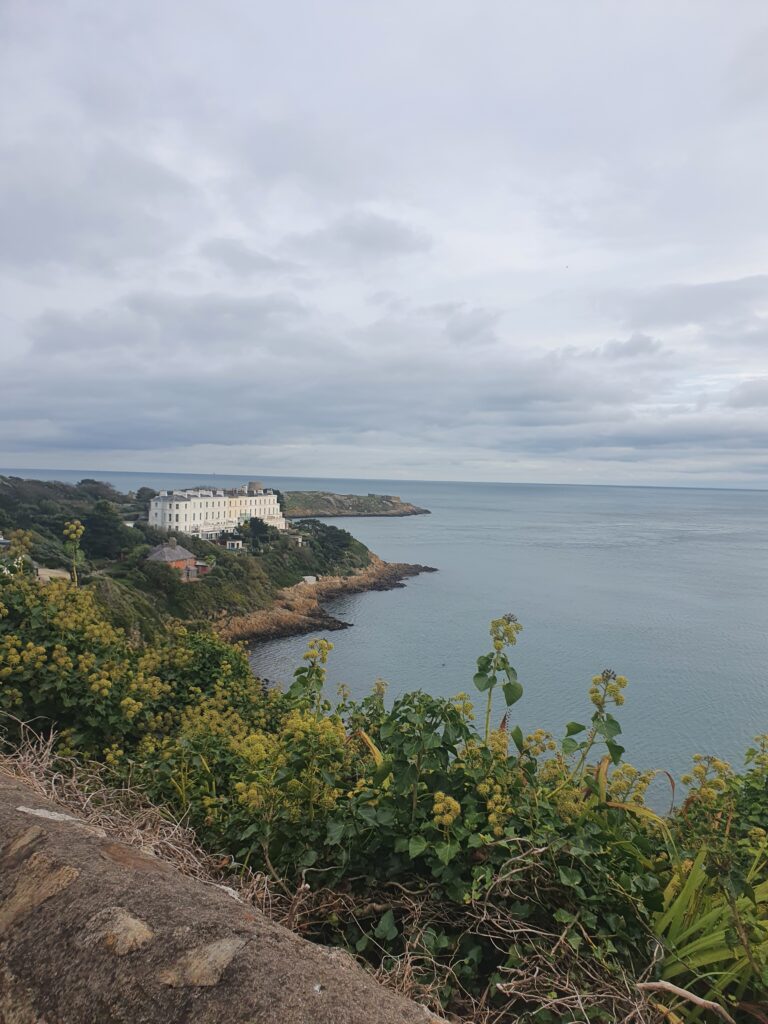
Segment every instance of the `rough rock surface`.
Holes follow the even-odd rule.
[[[258,1024],[438,1024],[437,1018],[408,1000],[382,988],[347,955],[308,943],[216,887],[184,876],[169,864],[109,839],[77,818],[56,813],[57,809],[24,786],[0,777],[0,1024]]]

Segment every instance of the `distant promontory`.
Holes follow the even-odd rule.
[[[284,493],[285,505],[284,516],[291,519],[308,518],[362,517],[400,517],[430,514],[430,510],[402,501],[398,496],[374,494],[361,495],[353,494],[339,494],[323,491],[289,491]]]

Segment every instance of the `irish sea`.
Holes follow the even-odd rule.
[[[329,665],[329,690],[344,681],[356,697],[367,693],[378,676],[388,681],[390,697],[414,688],[445,696],[472,690],[474,659],[488,648],[488,620],[511,610],[525,626],[512,659],[526,690],[512,718],[527,732],[541,725],[560,735],[565,722],[590,715],[586,692],[591,676],[607,666],[629,677],[625,706],[618,711],[628,758],[640,767],[660,767],[679,775],[695,752],[715,752],[738,763],[754,734],[768,731],[768,491],[267,478],[265,482],[284,489],[325,489],[351,493],[393,493],[432,510],[432,515],[399,519],[348,519],[336,521],[385,559],[433,564],[440,572],[410,579],[404,589],[344,597],[329,605],[331,612],[354,626],[330,636],[335,646]],[[12,470],[15,475],[73,480],[88,476],[108,480],[121,490],[206,483],[229,487],[245,478],[224,476]],[[306,645],[306,636],[257,645],[252,654],[254,670],[270,679],[288,680]]]

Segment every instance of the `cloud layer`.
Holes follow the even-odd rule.
[[[754,40],[768,37],[768,17],[762,4],[686,3],[611,10],[599,3],[527,5],[428,0],[422,4],[354,5],[291,0],[277,7],[242,2],[105,5],[76,0],[48,6],[11,0],[0,8],[0,392],[0,466],[205,470],[425,478],[707,484],[768,487],[768,269],[766,265],[768,80]]]

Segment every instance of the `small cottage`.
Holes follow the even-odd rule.
[[[154,548],[147,557],[147,561],[160,562],[168,565],[179,572],[185,581],[197,578],[197,559],[194,554],[179,544],[175,538],[171,538],[167,543]]]

